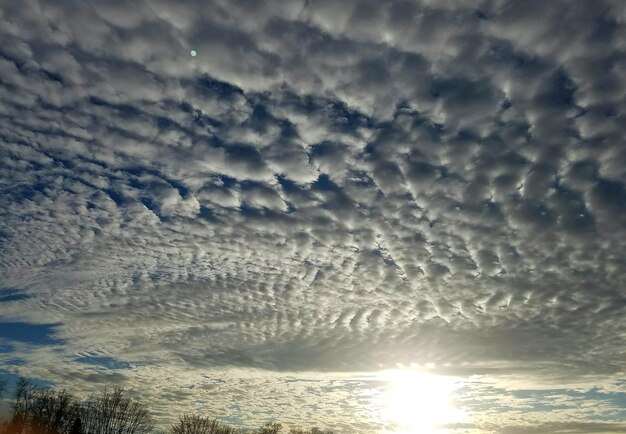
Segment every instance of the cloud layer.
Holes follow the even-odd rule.
[[[624,391],[626,349],[626,148],[624,141],[626,78],[626,9],[622,2],[407,1],[363,2],[136,1],[6,1],[0,9],[0,185],[0,319],[55,327],[54,343],[36,345],[0,335],[12,349],[0,354],[5,363],[18,357],[23,370],[52,380],[79,383],[154,381],[149,392],[162,401],[196,399],[216,387],[206,372],[243,383],[241,392],[276,389],[270,411],[283,416],[290,392],[309,404],[315,387],[290,390],[289,375],[316,372],[320,382],[348,381],[329,393],[328,407],[341,392],[350,420],[324,411],[330,424],[342,419],[351,431],[367,430],[349,398],[360,388],[350,383],[350,374],[428,363],[444,374],[495,379],[521,375],[548,390],[583,381],[615,393]],[[580,420],[601,427],[622,417],[607,411]],[[208,406],[224,415],[235,411],[226,400]],[[493,421],[483,420],[482,430],[510,432]],[[120,361],[112,363],[84,363],[85,358]],[[187,377],[190,387],[183,394],[177,386]],[[73,366],[72,379],[58,365]]]

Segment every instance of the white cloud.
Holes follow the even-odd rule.
[[[381,2],[374,10],[368,2],[276,2],[259,6],[227,2],[143,2],[130,8],[123,2],[7,2],[2,9],[0,65],[3,98],[0,107],[0,272],[3,287],[19,289],[32,298],[0,303],[0,319],[58,324],[62,351],[23,346],[1,357],[23,357],[22,371],[84,391],[105,380],[145,386],[161,410],[175,397],[192,401],[220,388],[226,400],[201,402],[214,416],[232,413],[231,400],[244,400],[248,411],[261,405],[292,422],[299,418],[283,401],[295,395],[305,409],[313,398],[323,403],[300,416],[364,431],[368,416],[350,403],[351,386],[343,383],[336,393],[315,395],[337,375],[347,382],[359,372],[434,362],[440,371],[487,375],[487,381],[522,373],[532,382],[576,383],[581,375],[593,375],[597,387],[608,387],[623,377],[624,253],[626,186],[623,145],[623,9],[620,3],[589,4],[493,2]],[[133,363],[132,369],[113,372],[74,361],[83,353],[104,355]],[[501,429],[490,412],[476,406],[476,422],[483,429]],[[285,376],[325,372],[319,382],[309,379],[296,388]],[[569,409],[581,424],[596,422],[609,412],[595,414]],[[227,380],[224,386],[202,380],[203,371]],[[538,425],[562,422],[546,414],[532,421]],[[57,367],[71,365],[75,378]]]

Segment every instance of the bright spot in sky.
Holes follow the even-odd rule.
[[[453,393],[463,385],[459,378],[434,375],[414,370],[396,370],[383,373],[383,379],[389,384],[385,400],[384,417],[388,423],[394,426],[393,434],[441,434],[446,432],[445,425],[464,422],[468,419],[466,412],[462,409],[456,407],[453,401]]]
[[[197,56],[197,52],[196,50],[192,50],[191,49],[190,54],[192,57],[196,57]]]

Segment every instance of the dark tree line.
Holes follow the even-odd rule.
[[[154,427],[154,421],[144,404],[128,395],[124,388],[118,387],[112,389],[106,388],[101,392],[90,396],[85,402],[81,402],[65,390],[57,391],[50,388],[39,388],[27,378],[22,377],[17,380],[10,406],[10,416],[0,433],[7,434],[148,434]],[[2,389],[6,389],[6,380]]]
[[[266,423],[257,430],[252,432],[234,428],[215,419],[194,415],[183,415],[169,430],[170,434],[287,434],[287,432],[283,431],[283,426],[277,422]],[[314,427],[315,428],[305,429],[293,428],[289,430],[289,434],[333,434],[333,431],[327,431]]]
[[[144,403],[134,398],[123,387],[106,388],[100,392],[92,395],[85,401],[80,401],[67,391],[37,387],[30,379],[19,377],[10,402],[10,412],[8,421],[0,425],[0,434],[147,434],[154,430],[155,422]],[[212,418],[195,415],[184,415],[165,432],[169,434],[333,434],[333,431],[324,431],[317,428],[305,429],[292,429],[286,433],[281,424],[276,422],[267,423],[255,431],[247,431],[236,428]],[[0,400],[7,390],[7,380],[0,377]]]

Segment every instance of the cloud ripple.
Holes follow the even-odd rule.
[[[56,362],[72,363],[78,357],[113,357],[135,365],[119,372],[76,363],[78,375],[95,382],[199,374],[200,370],[345,373],[430,363],[457,375],[526,374],[547,380],[558,374],[562,383],[591,374],[606,386],[624,377],[626,292],[626,148],[623,143],[626,82],[624,51],[626,10],[621,2],[366,2],[137,2],[37,1],[6,1],[0,10],[0,93],[1,189],[0,202],[0,271],[4,287],[17,288],[24,297],[0,301],[0,315],[13,321],[53,324],[64,351],[19,346],[33,373],[62,381]]]

